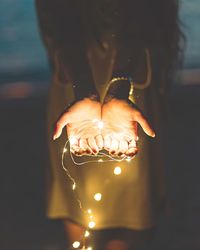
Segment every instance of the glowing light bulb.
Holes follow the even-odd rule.
[[[88,225],[89,228],[94,228],[96,224],[94,221],[90,221]]]
[[[63,151],[63,153],[66,153],[67,152],[67,148],[64,148]]]
[[[72,186],[72,189],[75,190],[76,189],[76,185],[75,182]]]
[[[126,159],[127,162],[130,162],[131,160],[130,156],[129,158]]]
[[[114,172],[115,175],[120,175],[122,171],[121,167],[117,167],[119,166],[115,167]]]
[[[92,250],[92,247],[88,247],[87,250]]]
[[[89,237],[90,234],[89,231],[86,230],[84,235],[85,237]]]
[[[98,127],[99,129],[103,129],[104,125],[104,122],[103,121],[99,121],[98,123]]]
[[[103,159],[99,159],[98,162],[103,162]]]
[[[92,210],[90,209],[87,210],[88,214],[92,214]]]
[[[70,144],[73,145],[75,144],[77,140],[76,137],[71,137],[70,140]]]
[[[102,197],[102,194],[101,193],[97,193],[94,195],[94,199],[97,201],[100,201]]]
[[[72,244],[73,248],[77,249],[80,245],[80,242],[78,241],[76,241]]]

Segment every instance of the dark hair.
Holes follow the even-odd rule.
[[[36,0],[41,29],[43,30],[47,37],[49,36],[53,46],[60,48],[70,43],[70,46],[77,46],[78,50],[83,54],[83,46],[84,42],[92,37],[100,41],[102,34],[107,27],[111,26],[115,29],[114,25],[118,25],[120,47],[123,48],[124,44],[130,43],[130,47],[139,46],[145,48],[149,48],[154,61],[155,67],[158,67],[157,71],[160,74],[158,78],[162,78],[162,84],[168,83],[173,75],[174,70],[180,62],[179,58],[182,51],[182,44],[181,39],[183,36],[180,29],[180,24],[178,16],[179,4],[179,0],[91,0]]]
[[[90,31],[89,35],[94,37],[98,40],[101,40],[101,35],[105,28],[112,24],[112,20],[116,20],[118,17],[124,23],[119,29],[121,28],[119,40],[123,48],[123,44],[129,45],[129,47],[138,46],[145,48],[149,48],[154,59],[154,63],[158,67],[157,71],[161,76],[157,78],[162,78],[162,84],[165,85],[170,82],[174,74],[176,68],[179,67],[182,61],[182,54],[184,41],[184,37],[180,29],[179,10],[179,0],[173,0],[114,0],[109,1],[103,0],[85,0],[86,26],[89,27]],[[111,5],[111,9],[110,11],[107,5]]]

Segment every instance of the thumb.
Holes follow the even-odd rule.
[[[56,123],[54,130],[53,136],[53,140],[55,140],[60,137],[61,134],[63,129],[66,125],[70,123],[71,117],[70,119],[70,114],[69,112],[65,112],[58,120]]]
[[[147,135],[151,137],[155,137],[155,133],[154,131],[145,117],[140,111],[137,111],[136,115],[135,113],[134,116],[134,120],[139,123],[143,130]]]

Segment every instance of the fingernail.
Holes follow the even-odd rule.
[[[53,137],[53,140],[56,140],[57,138],[55,134]]]
[[[154,132],[152,135],[153,138],[156,136]]]
[[[138,135],[136,138],[136,141],[140,140],[139,139]]]

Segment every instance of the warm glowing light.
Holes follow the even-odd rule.
[[[120,175],[122,171],[121,167],[117,167],[119,166],[115,167],[114,172],[115,175]]]
[[[88,214],[91,214],[93,212],[91,211],[93,210],[89,209],[87,210]]]
[[[80,245],[80,242],[78,241],[76,241],[72,244],[73,248],[77,249]]]
[[[94,228],[96,224],[94,221],[90,221],[88,225],[89,228]]]
[[[94,123],[98,122],[98,119],[93,119],[92,122]]]
[[[63,153],[66,153],[67,152],[67,148],[64,148]]]
[[[71,137],[70,140],[70,144],[73,145],[75,144],[77,140],[76,137]]]
[[[99,121],[98,123],[98,127],[99,129],[103,129],[104,127],[104,122],[103,121]]]
[[[100,201],[102,197],[102,194],[101,193],[97,193],[94,195],[94,199],[97,201]]]
[[[63,149],[62,162],[62,166],[66,173],[66,174],[72,182],[71,181],[71,186],[72,190],[76,190],[77,186],[75,179],[71,176],[69,171],[67,167],[65,167],[64,162],[64,155],[68,150],[67,146],[69,142],[71,146],[75,146],[78,142],[78,138],[76,136],[72,136],[65,144]],[[93,212],[90,208],[86,210],[84,210],[82,206],[81,201],[77,199],[78,202],[82,211],[87,214],[88,224],[88,229],[84,233],[84,239],[86,242],[86,238],[90,236],[90,232],[88,231],[89,229],[93,229],[96,225],[95,219],[97,219],[93,216]],[[132,157],[128,157],[124,156],[121,160],[116,159],[112,156],[107,155],[109,154],[103,153],[99,153],[98,157],[100,158],[90,162],[101,162],[114,161],[119,163],[115,163],[120,165],[121,161],[125,160],[129,162],[134,158]],[[72,245],[74,249],[80,249],[81,245],[81,249],[84,250],[92,250],[92,246],[86,247],[87,246],[82,246],[81,242],[77,241],[75,241]],[[103,129],[105,125],[103,121],[96,119],[95,119],[91,121],[95,124],[92,125],[96,127],[96,128]],[[122,168],[118,166],[116,166],[113,171],[115,175],[120,175],[122,172]],[[102,200],[102,194],[100,193],[95,193],[93,197],[97,202],[98,202]],[[70,154],[73,161],[75,165],[83,165],[89,163],[90,161],[80,163],[75,161],[72,155]],[[104,159],[104,155],[110,158],[107,160]],[[108,183],[109,181],[108,179],[104,180]]]
[[[85,237],[89,237],[90,234],[89,231],[86,230],[84,235]]]

